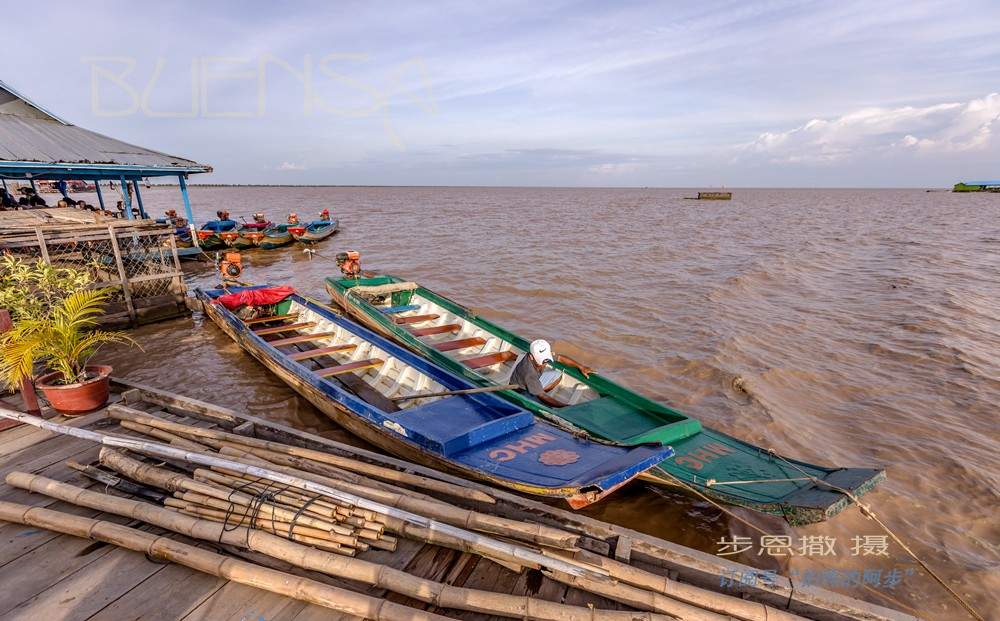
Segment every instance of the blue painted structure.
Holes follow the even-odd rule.
[[[322,378],[305,365],[291,359],[252,330],[224,306],[211,302],[220,295],[270,286],[263,286],[195,291],[205,305],[207,314],[242,346],[308,398],[318,395],[348,413],[348,421],[366,426],[368,439],[374,434],[395,452],[415,454],[437,466],[445,466],[523,491],[544,495],[574,497],[589,493],[601,496],[674,454],[672,448],[660,445],[622,446],[598,443],[572,434],[540,419],[513,403],[489,393],[445,397],[397,412],[387,412],[344,389],[336,380]],[[477,386],[363,327],[295,294],[290,299],[429,377],[448,390],[473,389]],[[542,463],[543,456],[556,452],[574,457],[566,463]]]
[[[96,182],[99,203],[107,209],[99,183],[111,181],[119,183],[124,195],[125,217],[131,218],[131,201],[126,188],[130,182],[134,188],[136,201],[141,215],[146,216],[138,186],[142,179],[165,177],[177,178],[180,185],[186,219],[193,225],[195,219],[187,193],[186,179],[189,175],[212,172],[211,166],[128,143],[76,126],[53,114],[0,81],[0,179],[26,181],[34,187],[36,180],[80,180]]]

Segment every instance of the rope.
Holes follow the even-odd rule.
[[[693,493],[714,506],[723,513],[736,520],[762,535],[772,536],[773,534],[752,523],[730,510],[685,481],[665,470],[661,471],[674,480],[677,485]],[[919,611],[909,606],[885,593],[878,591],[867,585],[861,585],[863,589],[879,597],[881,597],[893,602],[897,606],[910,612],[917,616],[921,614]]]
[[[299,518],[308,508],[311,505],[320,498],[317,495],[311,498],[300,507],[293,516],[290,522],[288,530],[288,538],[293,540],[293,529]]]
[[[814,484],[823,485],[846,496],[859,507],[862,514],[873,521],[888,535],[942,586],[968,612],[970,616],[978,621],[985,621],[981,615],[940,577],[905,543],[886,525],[880,519],[869,506],[863,503],[850,491],[822,480],[810,475],[801,468],[786,459],[769,448],[768,453],[787,463],[811,480]]]
[[[709,487],[721,485],[757,484],[761,483],[792,482],[810,480],[804,477],[799,477],[797,478],[763,479],[758,480],[726,481],[719,482],[714,479],[706,479],[706,486]]]
[[[249,549],[250,530],[256,528],[260,513],[265,504],[270,504],[272,512],[271,519],[272,533],[277,534],[276,526],[275,499],[277,494],[282,493],[289,489],[287,485],[279,489],[273,482],[269,481],[262,491],[249,494],[253,498],[240,517],[240,522],[229,528],[229,518],[236,514],[236,505],[232,500],[233,495],[237,493],[246,493],[245,490],[258,484],[265,479],[259,478],[253,481],[249,481],[231,490],[227,499],[230,503],[224,517],[223,528],[220,532],[219,543],[221,543],[223,534],[237,529],[247,521],[246,544]]]

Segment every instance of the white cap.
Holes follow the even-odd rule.
[[[552,349],[550,345],[547,341],[540,339],[533,341],[530,345],[530,356],[534,359],[535,363],[541,365],[553,361]]]

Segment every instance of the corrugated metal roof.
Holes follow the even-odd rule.
[[[109,164],[142,167],[174,167],[184,169],[204,169],[209,172],[212,168],[194,161],[130,144],[68,123],[49,113],[0,82],[0,162],[35,162],[55,164]]]

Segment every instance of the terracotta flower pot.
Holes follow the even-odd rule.
[[[35,383],[44,396],[55,410],[60,413],[69,416],[80,415],[94,411],[104,406],[109,396],[109,378],[113,367],[105,365],[93,365],[86,367],[87,374],[95,376],[81,383],[62,385],[54,383],[62,378],[62,373],[57,371],[46,374],[38,378]]]

